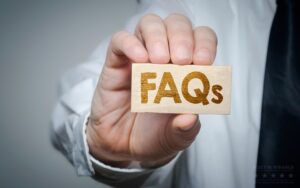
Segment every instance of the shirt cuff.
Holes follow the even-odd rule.
[[[87,115],[81,115],[77,121],[77,125],[75,125],[75,137],[74,142],[75,146],[73,152],[72,151],[73,159],[73,163],[78,175],[83,176],[90,176],[94,174],[95,173],[91,162],[89,158],[89,150],[87,145],[86,136],[85,132],[87,119],[89,115],[89,113],[82,113]]]

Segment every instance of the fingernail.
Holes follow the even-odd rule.
[[[197,60],[202,61],[209,62],[211,61],[211,57],[210,53],[208,49],[203,48],[199,50],[198,51],[196,54]]]
[[[188,47],[184,46],[180,45],[182,46],[179,46],[176,48],[175,55],[176,58],[181,61],[182,60],[190,60],[192,55],[192,51]]]
[[[162,43],[158,42],[154,44],[153,43],[152,49],[154,53],[158,56],[165,56],[166,53],[168,53],[166,49],[163,45]]]
[[[163,61],[168,61],[168,57],[169,53],[167,48],[160,42],[156,42],[158,43],[154,43],[151,47],[151,50],[153,54],[155,57],[154,59],[158,61],[159,62],[154,62],[157,63],[167,63],[165,62],[160,62]]]
[[[133,48],[133,54],[140,59],[144,59],[145,57],[145,50],[140,47],[137,47]]]
[[[190,125],[182,127],[179,128],[183,131],[188,131],[192,129],[194,129],[192,128],[196,125],[194,124],[190,124]]]

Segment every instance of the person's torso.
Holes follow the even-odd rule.
[[[225,188],[251,188],[255,186],[255,174],[260,124],[261,106],[263,89],[264,73],[268,43],[270,29],[276,7],[275,0],[188,0],[183,4],[193,19],[194,26],[208,26],[215,30],[218,37],[218,43],[217,56],[214,65],[232,65],[232,92],[231,115],[200,115],[200,119],[202,127],[196,140],[188,150],[180,157],[185,158],[177,164],[174,181],[174,186],[182,187]]]

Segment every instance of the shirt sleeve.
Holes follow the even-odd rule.
[[[91,162],[87,156],[88,152],[83,135],[85,128],[84,124],[88,115],[93,94],[98,78],[97,74],[88,70],[93,67],[97,70],[101,70],[98,64],[92,63],[86,63],[72,70],[64,76],[60,84],[60,89],[63,93],[55,107],[52,118],[51,135],[51,139],[54,146],[63,153],[74,166],[78,175],[91,175],[94,173]]]
[[[98,181],[113,185],[125,185],[128,183],[131,185],[150,185],[154,186],[161,185],[166,185],[162,182],[166,182],[178,157],[177,157],[167,164],[157,169],[143,169],[133,164],[127,168],[117,168],[109,166],[90,156],[85,133],[87,117],[88,117],[92,98],[105,58],[107,47],[109,42],[109,38],[102,42],[100,46],[95,51],[87,62],[79,65],[65,74],[60,83],[59,92],[60,97],[55,107],[52,118],[51,135],[51,139],[54,146],[63,153],[75,168],[78,175],[91,176]],[[141,16],[147,13],[154,13],[159,15],[163,18],[172,13],[180,13],[185,14],[192,19],[182,2],[174,0],[167,0],[165,1],[142,1],[137,15],[130,19],[126,26],[126,31],[133,32],[136,25]]]

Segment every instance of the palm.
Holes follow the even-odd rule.
[[[98,131],[102,138],[110,143],[111,150],[117,153],[122,153],[127,156],[130,156],[131,160],[137,160],[141,159],[156,160],[173,154],[174,152],[167,148],[171,147],[165,144],[167,137],[165,137],[167,129],[166,124],[167,126],[169,120],[172,115],[166,114],[144,113],[131,113],[130,108],[131,88],[130,84],[131,76],[131,65],[130,63],[125,66],[118,68],[113,68],[105,67],[101,75],[101,82],[100,82],[94,98],[99,104],[94,106],[93,111],[94,115],[101,117],[101,123],[107,127],[111,127],[106,129],[102,129]],[[101,106],[105,106],[104,109],[97,108]]]

